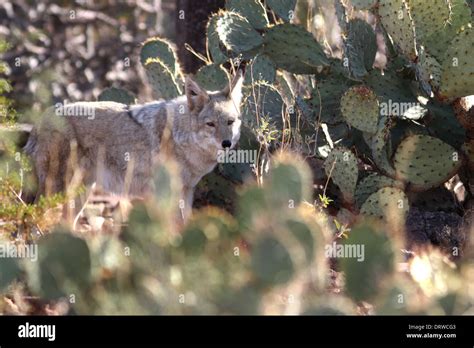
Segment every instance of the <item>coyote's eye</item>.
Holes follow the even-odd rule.
[[[215,124],[212,122],[207,122],[206,125],[211,127],[215,127]]]
[[[232,125],[234,122],[234,120],[228,120],[227,124],[230,125]]]

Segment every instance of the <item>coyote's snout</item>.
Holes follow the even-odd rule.
[[[242,95],[242,75],[239,71],[236,76],[225,90],[211,92],[203,90],[190,76],[185,80],[185,95],[169,101],[163,101],[131,106],[113,102],[85,102],[70,104],[61,107],[60,113],[54,108],[50,108],[35,126],[25,147],[25,151],[32,157],[38,181],[38,190],[37,197],[63,191],[71,178],[72,173],[71,168],[78,167],[83,174],[83,180],[86,185],[95,182],[106,191],[126,195],[141,196],[149,190],[154,165],[158,162],[161,154],[171,155],[178,162],[181,171],[182,193],[186,214],[189,214],[192,205],[194,188],[203,176],[213,170],[216,165],[219,151],[236,145],[240,136],[240,106]]]

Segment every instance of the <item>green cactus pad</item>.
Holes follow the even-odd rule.
[[[252,258],[251,263],[253,272],[259,281],[267,285],[275,285],[285,283],[291,279],[295,271],[291,257],[284,245],[277,239],[271,236],[264,236],[257,241],[252,250]]]
[[[101,93],[98,97],[99,102],[100,101],[113,101],[119,103],[130,105],[135,103],[135,98],[132,94],[127,91],[123,89],[112,87],[108,88],[101,92]]]
[[[419,58],[417,63],[417,67],[420,72],[420,78],[424,81],[428,83],[434,90],[438,90],[440,84],[441,76],[441,66],[439,62],[432,56],[427,53],[426,50],[420,50],[419,54]]]
[[[443,183],[453,176],[462,165],[462,158],[453,147],[436,138],[424,135],[411,135],[404,139],[398,147],[394,155],[393,161],[397,179],[401,180],[410,185],[410,189],[420,191],[429,189]]]
[[[404,192],[401,189],[393,187],[382,187],[382,188],[371,194],[362,205],[360,210],[361,214],[378,218],[388,222],[404,222],[409,209],[409,204],[408,199]]]
[[[403,188],[403,183],[386,176],[380,175],[376,173],[371,173],[366,177],[361,180],[357,185],[355,192],[355,201],[356,205],[360,210],[360,208],[370,195],[376,192],[380,189],[384,187],[388,187]]]
[[[279,206],[288,207],[292,204],[295,206],[304,201],[311,201],[312,197],[312,175],[306,163],[297,157],[292,157],[288,155],[280,155],[274,159],[273,167],[271,169],[266,192],[269,201],[273,207]]]
[[[335,185],[337,185],[343,194],[345,200],[351,202],[353,201],[354,194],[358,178],[358,166],[356,157],[350,150],[343,148],[334,148],[329,154],[324,163],[324,169],[327,176],[331,178]]]
[[[403,54],[412,61],[415,61],[417,55],[415,45],[414,23],[410,15],[408,1],[406,0],[385,0],[380,2],[378,11],[382,24],[394,42],[400,49]]]
[[[263,81],[270,84],[275,81],[276,73],[276,69],[274,64],[271,59],[267,55],[259,54],[253,59],[251,63],[246,69],[245,79],[244,84],[250,85],[254,83]]]
[[[395,263],[394,248],[388,236],[386,235],[385,230],[372,221],[366,221],[353,227],[349,235],[349,238],[344,241],[344,245],[350,248],[363,247],[363,260],[354,256],[341,258],[341,268],[345,275],[345,286],[346,294],[355,301],[370,301],[379,295],[390,279],[393,275],[395,268]]]
[[[221,64],[229,59],[225,53],[223,48],[221,48],[221,45],[217,31],[217,22],[219,18],[219,14],[212,15],[207,24],[206,31],[207,35],[206,36],[206,40],[207,48],[214,64]]]
[[[348,35],[345,41],[345,52],[349,61],[349,68],[353,76],[357,79],[361,78],[367,74],[370,69],[371,71],[377,51],[377,45],[375,33],[371,26],[363,20],[359,19],[354,19],[349,22],[348,27]]]
[[[211,65],[206,65],[200,68],[196,74],[195,79],[197,83],[205,89],[209,91],[216,91],[224,89],[229,83],[229,77],[227,73],[220,65],[216,64],[209,64]]]
[[[429,112],[429,116],[424,119],[425,123],[430,134],[440,139],[455,148],[459,148],[466,139],[466,130],[459,122],[453,110],[452,106],[438,103],[439,102],[430,101],[427,105]]]
[[[267,119],[274,125],[278,127],[283,124],[282,115],[285,111],[285,105],[281,96],[277,90],[272,85],[260,82],[249,87],[247,92],[248,96],[244,103],[242,115],[245,124],[251,127],[257,124],[257,119],[262,117]]]
[[[262,37],[252,26],[246,18],[237,13],[231,12],[224,12],[220,14],[216,24],[216,29],[220,40],[227,49],[237,54],[254,49],[262,45],[263,41]]]
[[[167,99],[172,99],[179,96],[182,93],[172,73],[166,66],[163,62],[158,59],[152,59],[150,58],[145,65],[146,74],[149,81],[152,86],[153,90],[157,93],[160,98]]]
[[[306,74],[319,73],[329,66],[329,62],[321,46],[308,31],[299,26],[291,24],[280,24],[272,27],[268,30],[264,37],[264,53],[270,57],[278,68],[297,74]]]
[[[448,16],[443,18],[445,22],[439,26],[435,26],[428,24],[433,29],[429,31],[431,35],[423,37],[421,42],[428,52],[431,55],[439,61],[441,62],[448,48],[457,34],[463,27],[467,27],[472,21],[471,16],[471,10],[464,0],[451,0],[447,1],[441,0],[434,0],[427,3],[421,0],[417,0],[420,6],[420,9],[426,13],[428,7],[442,6],[443,8],[442,13]],[[422,21],[417,21],[415,19],[417,38],[417,42],[420,30],[420,26],[426,27],[426,22]],[[440,24],[440,16],[436,14],[436,21]],[[434,29],[438,29],[437,30],[433,32]]]
[[[140,52],[140,60],[142,65],[145,66],[148,59],[159,59],[171,72],[175,77],[180,73],[180,69],[175,48],[173,46],[170,42],[164,39],[154,37],[149,39],[144,42]]]
[[[252,26],[256,29],[264,29],[269,24],[265,9],[263,5],[257,0],[226,0],[226,10],[237,13],[246,18]]]
[[[368,10],[374,7],[378,0],[351,0],[352,6],[357,10]]]
[[[390,138],[391,136],[390,130],[391,124],[387,116],[381,116],[381,119],[379,120],[377,132],[375,134],[371,135],[364,133],[365,139],[371,150],[372,158],[380,171],[390,176],[394,176],[395,171],[389,160],[391,153],[389,153]]]
[[[376,133],[379,116],[379,103],[376,95],[371,89],[365,86],[353,86],[341,97],[341,111],[343,116],[350,125],[355,128],[365,132],[372,133]]]
[[[22,273],[22,271],[18,262],[16,258],[0,257],[0,270],[1,268],[0,277],[0,293],[7,289],[12,282],[20,277]],[[4,241],[0,241],[0,247],[7,249],[9,241]]]
[[[444,98],[455,98],[462,97],[474,94],[474,64],[472,64],[472,57],[474,53],[474,29],[470,27],[465,29],[456,36],[446,52],[442,65],[442,71],[440,89],[439,93]]]
[[[340,102],[342,96],[350,86],[350,82],[347,80],[340,77],[329,78],[319,81],[316,86],[311,92],[311,97],[308,101],[312,115],[312,120],[330,124],[335,124],[344,121],[341,112]]]
[[[281,18],[286,21],[287,21],[291,20],[294,15],[295,5],[296,7],[297,0],[267,0],[266,3],[269,8],[276,14]]]
[[[28,278],[32,289],[46,299],[56,299],[76,293],[87,290],[90,285],[91,279],[91,260],[89,248],[84,240],[74,236],[68,232],[57,231],[40,239],[38,243],[38,260],[30,271],[35,274],[31,274]]]

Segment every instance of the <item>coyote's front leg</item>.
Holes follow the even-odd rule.
[[[189,187],[187,186],[183,186],[181,197],[179,204],[179,206],[183,220],[184,221],[188,220],[192,213],[192,209],[194,192],[194,188]]]

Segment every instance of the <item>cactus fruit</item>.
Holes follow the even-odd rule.
[[[408,198],[402,190],[395,187],[382,187],[382,188],[371,194],[361,206],[360,213],[364,215],[371,216],[384,220],[391,223],[393,228],[393,223],[397,223],[404,222],[409,209]]]
[[[356,248],[363,248],[360,258],[353,254],[341,259],[341,266],[346,278],[345,283],[345,290],[348,296],[356,301],[369,301],[380,294],[389,279],[393,276],[394,268],[394,258],[393,248],[388,237],[377,223],[364,222],[353,227],[349,235],[349,238],[345,240],[343,245],[353,250]]]
[[[371,173],[360,181],[357,185],[355,192],[355,201],[356,205],[360,210],[360,208],[370,195],[376,192],[380,189],[386,187],[403,188],[403,183],[386,176],[380,175],[376,173]]]
[[[353,19],[348,24],[348,33],[347,38],[345,41],[345,53],[349,62],[349,68],[353,76],[357,79],[364,77],[372,68],[377,51],[377,46],[375,33],[371,26],[366,21],[359,19]]]
[[[263,40],[261,36],[252,26],[246,18],[237,13],[231,12],[222,12],[216,22],[216,29],[220,40],[226,48],[236,54],[237,54],[254,49],[262,45]]]
[[[276,69],[274,64],[268,56],[260,54],[253,58],[251,63],[246,70],[245,79],[244,83],[247,85],[251,85],[258,82],[265,82],[269,84],[274,83],[276,76]]]
[[[145,66],[147,77],[153,89],[158,96],[159,97],[165,99],[172,99],[177,97],[181,94],[181,90],[175,78],[172,73],[169,69],[161,60],[154,58],[149,58]]]
[[[324,169],[327,176],[331,178],[333,182],[337,185],[343,194],[344,199],[352,203],[358,178],[358,169],[357,160],[354,154],[350,150],[343,148],[334,148],[329,154],[324,163]]]
[[[196,74],[195,79],[197,83],[205,89],[209,91],[215,91],[224,89],[229,83],[229,77],[227,72],[220,65],[216,64],[210,64],[204,66],[200,68]]]
[[[409,11],[409,5],[408,0],[387,0],[379,2],[378,14],[379,12],[380,19],[384,27],[396,45],[400,48],[401,52],[412,61],[415,61],[417,54],[415,43],[415,37],[414,24]]]
[[[303,74],[320,73],[329,66],[329,62],[321,46],[308,31],[299,26],[291,24],[280,24],[272,27],[267,31],[264,37],[264,53],[268,55],[278,68],[297,74]]]
[[[149,39],[144,42],[140,52],[140,60],[142,65],[145,66],[149,58],[150,59],[159,59],[170,71],[175,79],[180,72],[180,69],[175,48],[173,46],[169,41],[159,38],[155,37]]]
[[[269,25],[268,20],[266,12],[264,6],[257,0],[226,0],[226,10],[237,13],[246,18],[252,26],[256,29],[263,29]]]
[[[108,88],[101,92],[101,93],[98,97],[99,102],[100,101],[112,101],[128,105],[135,103],[135,97],[132,95],[127,91],[126,90],[113,87],[109,88]]]
[[[365,86],[353,86],[341,97],[341,111],[343,116],[348,123],[355,128],[372,134],[376,133],[379,116],[379,103],[376,95],[371,89]]]
[[[411,135],[404,139],[397,148],[393,160],[397,179],[401,180],[410,185],[410,188],[416,191],[426,190],[436,186],[446,181],[454,175],[462,165],[462,158],[454,148],[440,140],[427,135]]]
[[[286,21],[290,21],[294,16],[294,12],[297,1],[298,0],[267,0],[266,3],[269,8],[277,15],[281,18]]]
[[[474,29],[471,27],[467,27],[456,36],[447,50],[444,56],[442,67],[441,81],[439,93],[441,97],[449,99],[450,98],[462,97],[474,94],[474,81],[473,77],[474,73],[474,68],[472,62],[472,48],[474,44]]]

